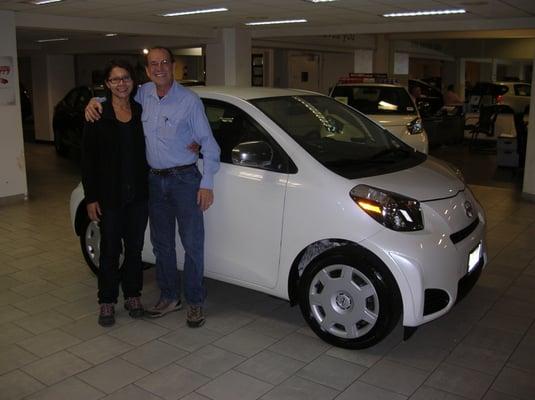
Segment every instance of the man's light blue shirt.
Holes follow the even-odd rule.
[[[214,174],[219,170],[220,149],[214,138],[200,98],[192,91],[174,82],[165,96],[160,99],[157,93],[155,83],[149,82],[140,86],[134,99],[142,105],[142,120],[145,136],[147,160],[150,167],[157,169],[163,169],[195,163],[199,155],[187,148],[193,141],[201,145],[201,152],[203,156],[203,168],[200,188],[213,189]]]

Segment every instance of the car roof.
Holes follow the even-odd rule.
[[[399,84],[381,83],[340,83],[335,86],[346,86],[350,87],[357,86],[381,87],[383,87],[404,88],[405,87]]]
[[[189,88],[200,96],[214,94],[227,96],[247,100],[262,98],[303,95],[322,95],[318,93],[304,90],[294,89],[273,88],[257,87],[222,86],[193,86]]]

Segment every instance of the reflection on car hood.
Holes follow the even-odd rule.
[[[386,174],[358,180],[359,183],[364,183],[374,187],[393,192],[421,201],[427,201],[455,196],[458,192],[464,189],[464,183],[458,178],[453,170],[445,163],[429,156],[426,161],[414,167],[410,168],[390,174]]]
[[[381,125],[388,128],[393,127],[406,127],[407,124],[411,122],[418,117],[416,114],[409,114],[407,115],[366,115],[371,119]]]

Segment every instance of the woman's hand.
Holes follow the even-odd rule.
[[[91,202],[93,203],[88,203],[86,207],[89,219],[92,221],[100,222],[100,216],[102,215],[99,203],[97,202]]]

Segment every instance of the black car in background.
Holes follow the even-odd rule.
[[[79,86],[69,91],[65,97],[55,106],[53,118],[54,143],[57,154],[61,156],[67,156],[73,151],[79,151],[81,147],[84,119],[84,108],[92,97],[103,97],[105,94],[103,86]]]

